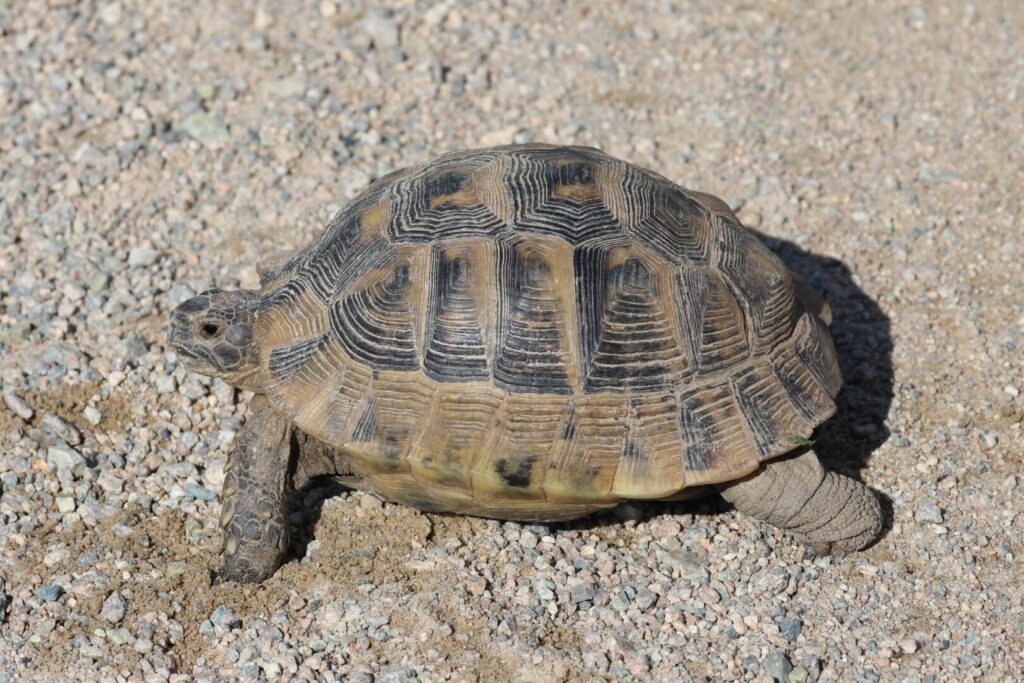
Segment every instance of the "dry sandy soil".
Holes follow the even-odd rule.
[[[0,651],[0,680],[563,681],[620,680],[895,681],[1024,679],[1024,520],[1022,420],[1024,416],[1024,239],[1020,228],[1024,174],[1024,4],[1015,1],[953,2],[396,2],[372,9],[343,2],[271,3],[0,1]],[[858,476],[884,498],[888,519],[883,538],[866,551],[843,559],[814,558],[788,536],[736,515],[721,500],[627,506],[576,524],[541,526],[422,514],[320,481],[294,502],[295,557],[259,587],[211,583],[219,546],[218,496],[228,446],[246,416],[249,396],[186,372],[164,340],[166,311],[206,286],[253,286],[258,258],[312,239],[340,206],[380,175],[451,149],[530,140],[593,145],[692,187],[720,195],[830,302],[845,384],[838,414],[814,436],[830,466]]]

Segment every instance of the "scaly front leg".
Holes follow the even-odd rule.
[[[287,518],[287,502],[292,489],[290,468],[292,427],[285,419],[273,412],[265,396],[257,395],[252,402],[252,414],[235,439],[225,471],[220,522],[223,529],[223,564],[218,577],[222,580],[245,582],[259,581],[271,575],[282,563],[289,546],[289,530]]]

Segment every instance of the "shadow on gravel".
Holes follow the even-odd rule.
[[[323,476],[315,478],[293,494],[289,502],[289,509],[292,535],[290,541],[290,548],[286,562],[302,559],[306,554],[309,543],[315,540],[314,529],[321,516],[324,501],[351,490],[337,479],[330,476]]]

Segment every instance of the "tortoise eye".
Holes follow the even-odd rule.
[[[203,324],[200,328],[200,336],[206,339],[211,339],[216,337],[222,332],[222,325],[215,323],[208,322]]]

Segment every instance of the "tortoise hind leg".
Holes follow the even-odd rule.
[[[252,402],[252,415],[236,437],[225,471],[220,522],[223,529],[223,564],[218,577],[223,580],[246,582],[259,581],[271,575],[283,561],[289,545],[289,530],[287,516],[287,502],[291,489],[292,428],[284,418],[274,413],[265,397],[257,395]]]
[[[882,512],[876,496],[864,485],[848,477],[824,469],[813,451],[809,449],[800,455],[769,461],[747,478],[719,485],[720,494],[739,511],[789,531],[818,550],[839,554],[861,549],[877,538],[882,526]]]

